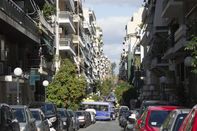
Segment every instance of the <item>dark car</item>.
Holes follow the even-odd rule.
[[[71,117],[73,130],[75,130],[75,131],[79,129],[79,123],[77,117],[74,112],[70,109],[67,109],[70,119]]]
[[[10,106],[6,104],[0,104],[0,130],[3,131],[20,131],[20,127],[18,122],[17,119],[16,119],[14,114],[12,108],[10,108]]]
[[[58,108],[57,111],[58,109],[58,113],[60,117],[63,124],[63,130],[68,131],[74,130],[73,129],[72,119],[73,118],[69,117],[69,115],[66,109],[64,108]]]
[[[35,102],[33,103],[32,103],[28,106],[31,108],[40,108],[43,112],[46,118],[52,123],[51,127],[53,127],[56,131],[60,131],[62,127],[62,123],[60,118],[58,114],[56,105],[52,103],[40,102]]]

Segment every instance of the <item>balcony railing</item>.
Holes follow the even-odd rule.
[[[41,23],[44,27],[45,28],[53,34],[53,30],[52,26],[48,23],[41,12],[39,10],[39,18]]]
[[[164,13],[165,11],[166,13],[168,9],[171,5],[172,7],[172,11],[170,11],[171,15],[175,15],[173,13],[173,11],[179,11],[180,9],[178,5],[182,5],[183,0],[164,0],[163,3],[162,7],[163,5],[162,10],[163,8],[163,15],[161,16],[165,16]],[[173,8],[176,7],[178,8]],[[178,15],[180,14],[175,14]]]
[[[175,33],[175,42],[176,42],[180,39],[184,37],[186,38],[186,25],[181,25],[177,31]]]
[[[64,20],[65,19],[69,19],[69,20],[72,24],[73,25],[74,25],[73,20],[72,14],[70,12],[66,11],[60,11],[59,16],[60,19]]]
[[[67,37],[64,37],[60,38],[60,47],[64,47],[66,46],[70,47],[74,52],[74,50],[75,49],[72,43],[72,37],[71,39],[68,35]]]
[[[27,15],[26,14],[16,3],[11,0],[0,0],[0,10],[1,10],[7,15],[22,26],[33,34],[36,35],[37,35],[38,31],[38,29],[35,22]]]

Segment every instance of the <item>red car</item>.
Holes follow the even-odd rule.
[[[180,108],[176,106],[149,106],[144,112],[138,120],[137,120],[135,128],[138,131],[159,131],[159,129],[162,124],[170,112],[175,109]]]
[[[197,131],[197,105],[195,105],[186,117],[183,122],[180,128],[179,127],[179,131]]]

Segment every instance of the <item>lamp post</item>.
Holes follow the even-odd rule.
[[[17,80],[17,104],[21,103],[20,102],[19,95],[19,78],[22,74],[23,72],[21,68],[18,67],[14,69],[14,75],[16,76]]]
[[[42,83],[45,88],[45,102],[46,100],[46,88],[49,84],[48,80],[44,80],[43,83]]]

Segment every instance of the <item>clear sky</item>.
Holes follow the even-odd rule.
[[[127,24],[134,12],[136,12],[142,5],[143,0],[83,0],[83,6],[92,9],[95,13],[97,20],[98,25],[102,28],[103,32],[104,50],[104,54],[112,61],[110,62],[115,62],[117,66],[116,71],[115,69],[116,75],[118,72],[118,67],[120,59],[120,55],[124,46],[122,46],[123,38],[125,35],[125,25]]]

